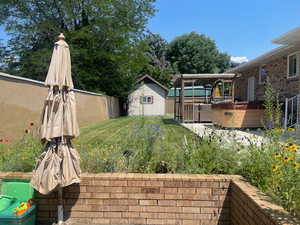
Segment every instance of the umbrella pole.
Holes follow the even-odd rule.
[[[63,193],[62,191],[62,187],[59,187],[58,192],[58,209],[57,207],[58,211],[58,225],[62,225],[63,223],[63,204],[62,197]]]

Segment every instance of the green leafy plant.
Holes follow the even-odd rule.
[[[266,82],[265,86],[264,103],[264,105],[263,103],[265,110],[264,109],[265,119],[265,127],[269,129],[272,128],[280,128],[282,125],[281,126],[282,109],[281,111],[282,104],[279,100],[279,95],[274,90],[270,81],[269,77],[268,76]]]

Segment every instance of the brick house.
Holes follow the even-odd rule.
[[[284,118],[286,127],[294,126],[299,120],[299,103],[300,85],[299,81],[300,69],[300,27],[288,32],[273,40],[272,42],[281,46],[268,52],[250,61],[228,71],[229,72],[239,74],[239,78],[236,79],[235,98],[238,101],[263,101],[264,99],[265,85],[266,77],[269,77],[271,83],[274,89],[279,95],[280,100],[283,104]]]

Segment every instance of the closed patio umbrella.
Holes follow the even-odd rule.
[[[49,87],[48,94],[45,100],[42,116],[40,131],[41,139],[47,141],[46,148],[38,160],[32,176],[31,183],[34,189],[43,194],[47,194],[54,190],[58,190],[59,195],[58,212],[58,224],[63,223],[62,192],[62,188],[71,184],[80,182],[80,168],[79,163],[80,159],[78,154],[71,144],[71,139],[79,135],[79,130],[77,121],[75,96],[72,90],[73,84],[71,74],[71,65],[70,54],[68,45],[64,40],[64,35],[60,33],[59,40],[55,44],[51,61],[45,83],[45,85]]]

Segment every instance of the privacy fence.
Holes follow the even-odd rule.
[[[0,73],[0,139],[15,140],[20,138],[24,135],[24,131],[28,129],[35,130],[40,121],[40,118],[45,98],[47,94],[47,87],[45,87],[43,82],[10,75],[2,73]],[[90,92],[75,89],[77,108],[78,122],[81,127],[90,124],[117,117],[120,115],[119,102],[117,98]],[[30,126],[31,122],[35,125]]]

